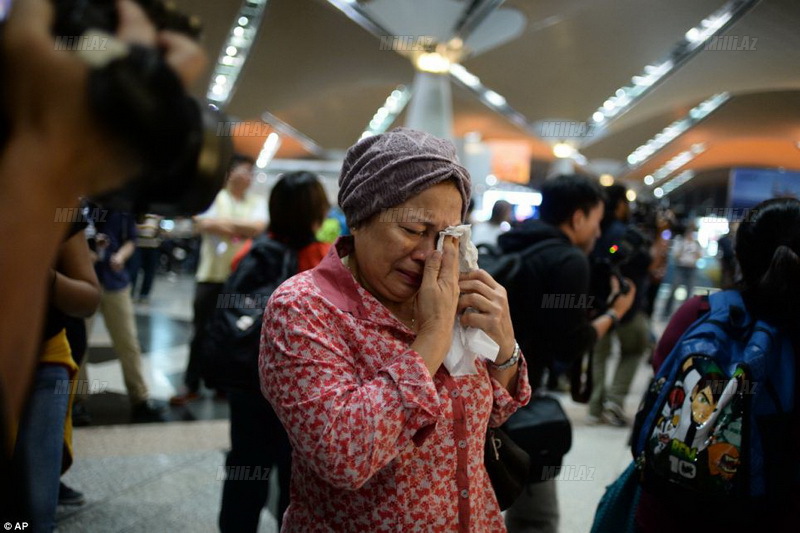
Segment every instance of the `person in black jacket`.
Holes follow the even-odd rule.
[[[277,467],[280,490],[277,519],[280,528],[283,515],[289,504],[291,461],[291,447],[287,434],[269,403],[260,392],[258,365],[260,324],[266,300],[273,290],[290,276],[316,265],[325,255],[330,244],[316,242],[315,233],[321,226],[329,207],[324,189],[314,174],[302,171],[285,174],[273,188],[269,200],[270,222],[266,233],[254,239],[251,249],[238,265],[222,289],[215,312],[208,324],[210,338],[217,338],[226,331],[223,317],[227,305],[246,307],[247,314],[241,317],[253,318],[252,302],[259,307],[252,325],[255,334],[245,338],[232,332],[229,337],[216,340],[217,356],[207,357],[214,365],[206,380],[215,387],[226,391],[230,407],[231,449],[227,456],[219,522],[220,531],[242,533],[257,531],[261,511],[267,501],[271,469]],[[246,348],[243,361],[242,346],[249,340],[253,346]],[[287,272],[286,264],[292,264],[291,272]]]
[[[518,252],[538,246],[523,259],[524,271],[518,278],[527,280],[521,288],[508,296],[511,315],[518,342],[529,363],[529,379],[534,390],[540,388],[544,371],[549,366],[557,371],[565,369],[574,361],[590,350],[598,338],[606,334],[631,305],[635,291],[616,297],[608,311],[592,320],[589,313],[595,306],[589,293],[590,281],[590,265],[587,257],[600,233],[600,223],[604,210],[604,192],[593,179],[578,175],[562,175],[545,182],[541,190],[540,220],[529,220],[499,237],[498,244],[504,253]],[[529,480],[525,491],[506,513],[506,525],[510,533],[531,531],[553,533],[558,531],[558,505],[554,480],[543,480],[534,473]]]

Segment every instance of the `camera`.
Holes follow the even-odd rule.
[[[627,294],[630,290],[629,284],[624,277],[635,279],[647,271],[650,263],[650,255],[649,250],[651,243],[650,239],[635,226],[628,225],[621,237],[606,248],[597,251],[592,257],[592,272],[591,291],[600,303],[604,302],[609,305],[608,299],[611,294],[610,278],[614,277],[619,281],[619,294]],[[600,314],[605,311],[601,304]]]
[[[226,120],[219,109],[202,104],[189,96],[178,77],[168,66],[161,52],[157,49],[138,45],[127,45],[128,55],[108,59],[90,70],[88,82],[90,111],[99,124],[115,137],[138,164],[130,173],[134,177],[122,189],[91,199],[107,207],[139,213],[153,212],[169,216],[195,214],[207,208],[223,184],[233,151],[231,138],[216,135],[218,122]],[[118,16],[115,0],[53,0],[55,11],[53,31],[57,46],[59,42],[77,43],[79,39],[99,35],[111,39],[118,26]],[[172,4],[159,0],[135,0],[157,29],[179,32],[195,40],[200,37],[201,27],[197,19],[179,12]],[[5,144],[9,127],[5,117],[0,117],[0,143]]]

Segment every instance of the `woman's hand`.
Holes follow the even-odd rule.
[[[470,310],[461,315],[461,324],[465,326],[474,327],[481,329],[500,346],[497,363],[501,364],[512,355],[515,345],[513,326],[511,321],[506,290],[484,270],[477,270],[466,273],[461,273],[459,283],[461,293],[458,304],[458,313],[470,307]]]
[[[421,356],[431,376],[435,374],[443,362],[452,341],[453,324],[455,319],[459,296],[458,275],[458,239],[447,235],[442,252],[434,251],[427,257],[421,285],[416,297],[414,314],[417,324],[417,336],[411,347]]]
[[[82,194],[99,194],[120,186],[130,177],[137,161],[127,146],[99,124],[90,110],[87,96],[90,67],[73,52],[59,50],[51,32],[55,11],[49,0],[26,0],[14,2],[5,26],[1,52],[5,71],[10,74],[5,89],[4,111],[11,127],[12,135],[8,142],[14,146],[13,154],[23,159],[20,163],[36,177],[41,187],[53,194],[57,191],[66,199]],[[206,61],[205,55],[198,43],[169,32],[158,32],[140,6],[130,0],[117,0],[120,22],[115,36],[122,42],[162,48],[167,63],[187,87],[199,78]],[[27,176],[20,176],[25,188],[29,185]],[[43,152],[48,154],[47,158],[36,158]]]
[[[427,257],[421,285],[416,297],[414,314],[420,333],[429,329],[444,326],[451,330],[456,314],[459,295],[458,275],[458,253],[459,247],[458,238],[446,235],[442,253],[434,251]]]

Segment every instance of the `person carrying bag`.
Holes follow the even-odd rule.
[[[223,532],[254,532],[258,530],[259,517],[268,497],[269,476],[274,466],[279,474],[278,523],[280,527],[284,511],[288,508],[292,451],[287,434],[270,404],[261,393],[258,365],[260,337],[265,308],[270,297],[279,286],[295,274],[314,267],[328,252],[330,244],[317,242],[314,236],[329,208],[325,192],[316,176],[307,172],[286,173],[273,187],[269,200],[270,222],[267,232],[255,238],[234,269],[219,295],[214,313],[209,321],[202,350],[205,362],[204,379],[208,385],[226,393],[230,408],[231,449],[226,460],[219,528]]]

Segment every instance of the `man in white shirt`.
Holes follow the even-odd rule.
[[[697,267],[696,263],[703,256],[703,250],[695,236],[696,228],[695,224],[689,224],[683,235],[677,236],[674,240],[672,251],[672,257],[674,264],[673,279],[670,290],[670,294],[664,308],[663,318],[667,321],[672,312],[675,292],[679,285],[684,285],[686,289],[686,301],[693,296]]]
[[[231,271],[231,262],[236,253],[247,240],[263,232],[267,224],[267,206],[265,198],[249,192],[252,179],[254,161],[250,158],[238,155],[233,158],[228,174],[225,188],[220,191],[209,209],[195,218],[195,228],[202,236],[199,264],[196,275],[197,282],[194,304],[194,336],[190,346],[189,360],[184,378],[185,390],[170,399],[172,405],[183,405],[199,398],[202,367],[201,350],[206,323],[212,315],[220,292]]]

